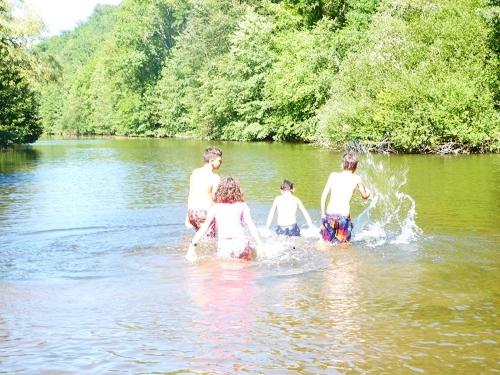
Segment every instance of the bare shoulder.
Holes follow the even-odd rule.
[[[326,183],[331,183],[336,177],[339,173],[337,172],[334,172],[330,173],[330,174],[328,178],[328,182]]]
[[[286,200],[283,195],[278,195],[274,200],[273,204],[280,207],[285,204],[286,204]]]
[[[193,170],[191,174],[192,177],[196,177],[200,175],[201,173],[202,175],[203,169],[204,168],[197,168]]]
[[[195,183],[199,178],[199,173],[198,169],[195,169],[191,172],[190,179],[191,184]]]

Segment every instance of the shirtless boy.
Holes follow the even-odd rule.
[[[277,225],[276,232],[278,235],[295,236],[300,236],[300,229],[297,224],[296,215],[297,209],[300,209],[310,229],[313,225],[310,217],[299,198],[294,195],[294,190],[293,183],[287,180],[283,180],[280,189],[281,195],[275,198],[267,219],[266,228],[269,228],[272,222],[274,216],[274,212],[277,211]]]
[[[205,165],[192,171],[190,179],[190,186],[188,200],[188,210],[186,218],[186,225],[191,225],[195,230],[199,229],[201,225],[206,219],[208,210],[212,206],[214,196],[221,178],[214,172],[220,168],[222,161],[222,151],[218,148],[210,147],[205,150],[203,156]],[[213,222],[208,237],[215,237],[215,224]]]
[[[360,176],[355,173],[358,162],[357,156],[352,152],[348,152],[343,156],[342,167],[342,171],[338,173],[336,172],[331,173],[325,186],[321,198],[321,205],[322,223],[320,232],[324,240],[334,243],[350,242],[353,226],[350,216],[350,202],[356,188],[358,189],[363,199],[368,199],[370,195],[369,191],[362,184]],[[330,194],[330,200],[325,212],[325,205],[328,194]]]

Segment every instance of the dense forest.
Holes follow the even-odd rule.
[[[494,152],[500,151],[500,0],[125,0],[118,6],[98,6],[91,17],[72,31],[44,40],[29,51],[43,67],[45,78],[31,83],[6,56],[3,37],[0,51],[2,83],[6,74],[20,75],[13,87],[0,86],[0,101],[4,102],[10,88],[25,96],[26,121],[40,124],[46,134],[83,135],[117,135],[167,137],[192,137],[209,139],[314,142],[331,147],[341,147],[351,140],[357,140],[379,150],[399,152]],[[40,128],[35,127],[18,140],[29,141],[37,137]],[[9,130],[8,122],[2,110],[0,132]]]
[[[0,148],[16,144],[35,142],[42,132],[39,117],[39,106],[34,86],[38,76],[40,64],[35,62],[32,55],[27,51],[27,47],[30,43],[31,39],[39,31],[39,25],[26,19],[14,19],[10,8],[5,0],[0,0]]]

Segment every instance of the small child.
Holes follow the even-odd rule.
[[[275,210],[277,210],[277,225],[276,232],[278,235],[295,236],[300,236],[300,229],[297,224],[296,216],[297,208],[299,208],[304,216],[309,227],[312,228],[313,226],[311,219],[304,207],[300,199],[294,195],[294,190],[293,183],[285,179],[282,183],[280,189],[281,195],[275,198],[267,219],[266,226],[269,229],[273,219]]]
[[[349,152],[343,155],[342,168],[342,172],[335,172],[331,173],[325,186],[321,198],[321,203],[322,223],[320,232],[324,240],[334,243],[342,243],[349,242],[351,238],[353,226],[350,216],[350,203],[355,189],[358,189],[363,199],[369,199],[370,193],[361,182],[361,178],[355,172],[357,168],[358,160],[356,154]],[[325,205],[327,196],[330,192],[330,200],[325,212]]]
[[[248,239],[245,233],[243,224],[247,225],[257,245],[257,248],[262,248],[261,240],[256,227],[251,217],[249,208],[241,191],[238,181],[231,177],[223,177],[220,182],[214,196],[214,203],[208,211],[206,219],[194,236],[187,251],[186,258],[190,261],[195,261],[197,258],[195,248],[198,242],[208,230],[213,219],[215,219],[218,244],[217,251],[218,256],[235,258],[246,260],[251,260],[255,258],[255,252],[250,246]]]

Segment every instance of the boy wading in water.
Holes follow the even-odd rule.
[[[325,186],[321,198],[321,205],[322,223],[320,232],[324,240],[334,243],[344,243],[350,241],[353,227],[350,216],[350,202],[355,189],[358,189],[363,199],[369,199],[370,193],[361,182],[361,178],[355,173],[358,162],[357,156],[352,152],[348,152],[343,156],[342,167],[342,172],[335,172],[331,173]],[[330,200],[326,209],[326,215],[325,210],[326,199],[330,192]]]
[[[215,219],[217,227],[217,255],[222,257],[246,260],[251,260],[255,258],[255,252],[250,246],[249,241],[245,233],[244,224],[246,224],[257,245],[257,248],[262,249],[262,243],[256,227],[251,217],[249,208],[241,191],[238,181],[231,177],[222,178],[215,194],[213,206],[209,210],[206,220],[201,226],[193,238],[187,251],[186,258],[190,261],[195,261],[197,257],[195,249],[199,241],[209,228],[211,222]]]
[[[206,220],[208,211],[212,205],[214,196],[221,178],[214,172],[220,168],[222,161],[222,151],[218,148],[210,147],[205,150],[203,155],[204,161],[204,166],[193,170],[190,179],[190,185],[188,199],[188,210],[186,218],[186,226],[191,226],[198,231],[201,226]],[[210,221],[210,231],[207,237],[215,238],[215,223]]]
[[[266,228],[269,228],[272,222],[274,215],[274,213],[277,209],[277,225],[276,232],[278,235],[295,236],[300,236],[300,229],[297,224],[296,215],[297,209],[299,208],[304,216],[309,227],[312,228],[313,226],[311,219],[304,207],[300,199],[294,195],[294,190],[293,183],[287,180],[283,180],[280,189],[281,195],[275,198],[267,219]]]

